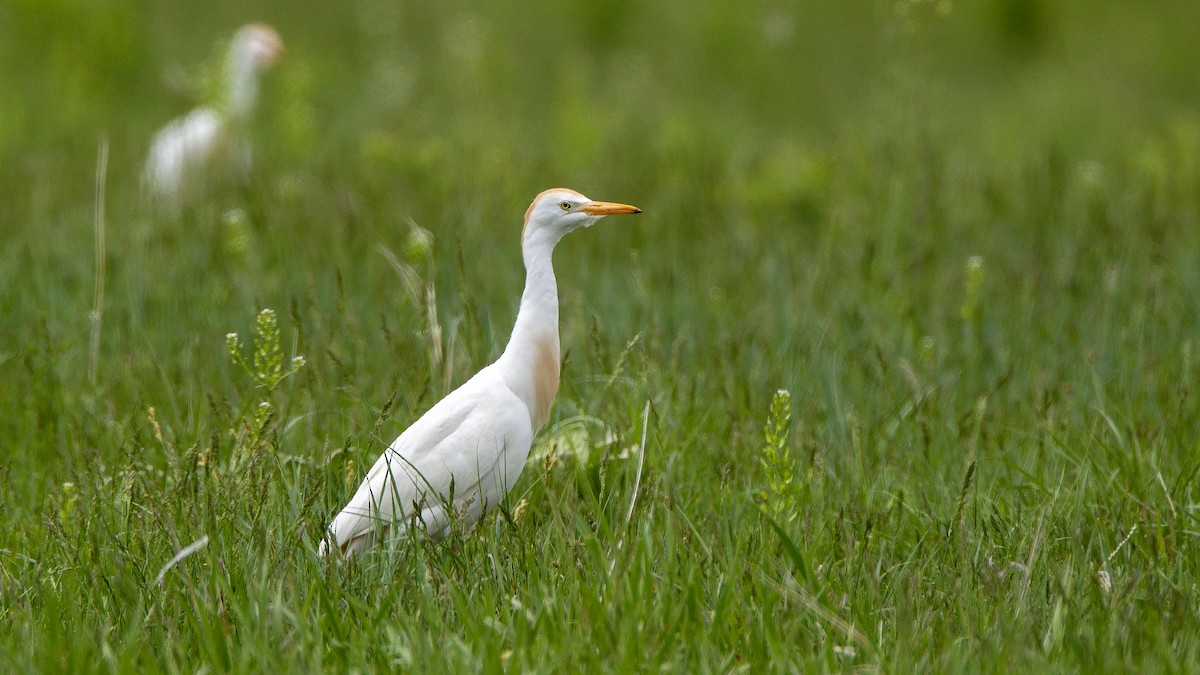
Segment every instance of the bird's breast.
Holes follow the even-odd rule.
[[[533,371],[534,394],[533,425],[535,431],[545,424],[549,417],[553,402],[556,395],[560,380],[559,346],[555,335],[548,332],[540,335],[535,344]]]

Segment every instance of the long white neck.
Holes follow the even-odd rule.
[[[552,265],[552,252],[559,238],[547,232],[533,231],[521,242],[526,271],[526,282],[512,334],[505,350],[496,363],[509,386],[529,408],[532,424],[535,431],[548,420],[553,401],[558,389],[560,370],[560,348],[558,326],[558,298],[556,280]]]
[[[258,69],[251,56],[235,47],[227,60],[226,104],[228,113],[231,118],[239,122],[244,122],[248,120],[254,108],[258,96],[259,84],[259,74]]]

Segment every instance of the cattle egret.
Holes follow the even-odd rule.
[[[277,61],[283,50],[283,44],[276,30],[268,25],[255,23],[242,27],[234,37],[225,60],[223,72],[225,89],[215,105],[199,107],[183,117],[172,121],[157,134],[151,146],[144,177],[146,187],[164,206],[179,208],[190,190],[201,184],[221,167],[232,166],[244,171],[249,166],[249,148],[243,137],[257,99],[260,76]]]
[[[319,550],[323,557],[330,542],[350,557],[370,547],[377,533],[391,527],[403,532],[415,524],[433,537],[444,533],[453,517],[470,526],[505,497],[524,468],[535,432],[547,421],[560,379],[557,285],[552,265],[552,250],[563,236],[580,227],[589,227],[604,216],[641,213],[635,206],[591,200],[576,191],[561,188],[544,191],[536,197],[526,212],[521,246],[527,278],[512,334],[503,354],[431,408],[396,439],[374,464],[350,502],[333,520]]]

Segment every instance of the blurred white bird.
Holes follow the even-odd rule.
[[[186,199],[190,191],[197,189],[214,173],[229,167],[244,173],[250,165],[249,146],[242,137],[257,100],[260,76],[278,60],[283,50],[283,43],[274,28],[265,24],[254,23],[241,27],[234,37],[223,66],[224,88],[221,99],[214,106],[203,106],[171,122],[156,135],[149,152],[144,177],[145,187],[162,207],[178,208]]]
[[[558,188],[541,192],[526,211],[521,245],[527,278],[512,334],[502,355],[436,404],[401,434],[376,462],[347,506],[334,518],[319,549],[323,557],[330,543],[351,557],[373,544],[376,533],[393,527],[402,532],[417,523],[432,537],[443,534],[452,518],[460,518],[469,527],[504,498],[522,472],[536,431],[547,421],[560,379],[557,287],[552,264],[552,251],[563,235],[609,215],[641,213],[635,206],[591,200],[576,191]]]

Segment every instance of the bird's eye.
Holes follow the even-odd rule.
[[[571,203],[567,201],[562,201],[559,205],[560,208],[565,211],[569,211],[571,208]]]

